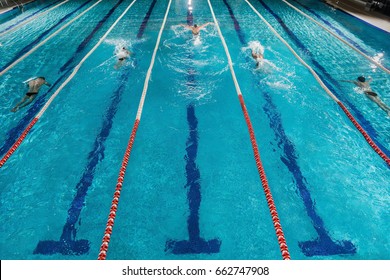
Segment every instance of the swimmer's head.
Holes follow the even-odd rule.
[[[45,79],[45,77],[38,77],[38,79],[46,80]]]
[[[365,82],[366,79],[362,76],[360,76],[356,79],[358,79],[358,81],[363,82]]]
[[[197,24],[194,24],[194,27],[197,28],[198,27]]]
[[[122,50],[126,50],[126,48],[124,47],[122,47]]]

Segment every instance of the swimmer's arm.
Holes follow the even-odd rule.
[[[52,85],[50,83],[46,82],[44,84],[50,87]]]
[[[191,26],[183,24],[181,24],[179,25],[183,27],[191,30],[192,29]]]
[[[361,87],[361,84],[359,82],[355,81],[351,81],[351,82],[360,87]]]
[[[345,82],[352,83],[360,87],[361,87],[361,85],[358,81],[352,80],[338,80],[341,82]]]
[[[200,28],[203,28],[211,24],[213,24],[213,22],[210,22],[206,23],[200,26]]]

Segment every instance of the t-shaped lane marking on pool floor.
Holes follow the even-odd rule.
[[[95,139],[93,149],[88,156],[88,163],[82,176],[76,187],[76,194],[68,211],[68,215],[67,220],[64,226],[62,234],[59,241],[41,241],[40,240],[33,254],[52,254],[59,253],[65,255],[79,255],[89,253],[89,241],[84,239],[80,240],[76,240],[76,224],[80,217],[81,211],[85,204],[85,199],[90,186],[92,185],[96,168],[98,164],[104,157],[105,146],[104,144],[110,133],[116,112],[129,77],[131,72],[126,69],[125,68],[119,80],[118,87],[114,92],[112,98],[110,98],[111,102],[107,109],[105,116],[102,123],[102,127],[99,134]],[[118,4],[111,9],[115,9],[123,1],[119,1]],[[146,23],[145,25],[139,29],[146,29]],[[151,13],[150,9],[147,13]]]
[[[187,192],[187,200],[189,204],[189,216],[187,220],[187,227],[189,238],[189,240],[168,240],[166,243],[165,251],[175,254],[208,254],[220,252],[221,240],[217,238],[207,241],[201,238],[199,223],[199,210],[201,202],[201,186],[200,171],[196,163],[199,136],[198,133],[198,121],[196,115],[194,103],[187,106],[187,120],[189,127],[189,135],[186,144],[186,154],[185,158],[186,162],[186,172],[187,182],[185,187],[189,188]],[[192,91],[196,87],[195,70],[191,67],[187,69],[187,90]],[[187,14],[187,24],[191,27],[193,24],[193,16],[192,12],[188,7]],[[188,57],[191,61],[193,54],[189,52]]]

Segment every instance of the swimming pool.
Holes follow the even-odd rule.
[[[253,0],[249,1],[210,0],[218,25],[209,25],[196,38],[179,24],[213,22],[213,14],[207,0],[92,1],[68,1],[50,12],[49,16],[39,17],[1,36],[1,112],[0,153],[4,163],[0,169],[2,234],[0,255],[1,259],[97,259],[102,249],[102,239],[108,229],[109,215],[116,222],[109,234],[108,259],[282,259],[280,238],[283,233],[291,259],[389,259],[389,165],[369,144],[340,107],[251,7],[258,11],[317,74],[324,84],[346,107],[385,157],[390,157],[389,116],[350,83],[339,82],[363,75],[373,77],[372,87],[386,104],[390,104],[390,79],[387,73],[282,1]],[[320,1],[298,0],[290,3],[334,31],[361,51],[389,68],[389,35],[327,6]],[[45,76],[52,87],[43,87],[32,104],[15,113],[9,111],[22,97],[26,89],[22,82],[33,76]],[[263,190],[265,179],[260,179],[256,148],[260,153],[262,166],[277,210],[271,213]],[[113,69],[117,62],[114,51],[124,45],[134,53],[120,69]],[[250,55],[250,47],[264,49],[265,64],[258,70]],[[25,17],[25,13],[0,25],[0,33]],[[227,57],[218,29],[226,42],[231,61]],[[39,9],[62,2],[48,1],[34,9]],[[275,212],[283,230],[275,232]],[[126,147],[131,147],[130,159],[123,161]],[[235,85],[229,62],[234,69]],[[115,188],[123,180],[119,193]],[[237,98],[237,87],[243,94]],[[9,153],[16,142],[18,147]]]

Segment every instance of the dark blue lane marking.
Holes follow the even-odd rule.
[[[40,9],[28,16],[27,16],[24,18],[9,26],[5,29],[1,31],[0,32],[1,33],[5,32],[17,25],[23,22],[37,14],[46,9],[63,0],[59,0],[54,2],[53,3],[46,6]]]
[[[76,240],[76,224],[78,220],[81,226],[81,219],[79,219],[81,213],[82,209],[85,205],[85,199],[89,188],[92,184],[96,168],[99,162],[104,159],[104,155],[105,147],[104,143],[109,135],[113,123],[113,119],[115,115],[123,93],[128,80],[130,71],[125,71],[120,78],[120,85],[111,98],[110,97],[111,103],[106,112],[102,127],[94,142],[93,149],[88,156],[88,163],[80,180],[76,186],[76,193],[69,209],[68,210],[68,216],[59,241],[50,240],[40,241],[33,252],[35,254],[40,254],[49,255],[59,253],[65,255],[79,255],[88,253],[90,248],[89,241],[84,239]]]
[[[111,131],[113,121],[126,86],[130,77],[131,71],[128,69],[123,69],[121,76],[118,81],[118,87],[113,93],[110,104],[106,111],[105,117],[103,120],[101,129],[95,140],[93,147],[88,156],[88,163],[80,180],[76,186],[76,193],[69,210],[67,220],[64,226],[62,234],[59,241],[50,240],[40,241],[33,253],[48,255],[59,253],[65,255],[79,255],[89,253],[90,242],[84,239],[76,240],[76,235],[77,231],[76,226],[77,221],[81,224],[80,214],[85,204],[85,200],[90,186],[91,186],[94,179],[95,171],[98,164],[104,159],[105,143]],[[142,29],[142,35],[147,25],[147,21],[140,26],[139,33]],[[145,17],[149,18],[153,9],[149,9]]]
[[[266,103],[263,108],[270,122],[270,126],[273,130],[277,139],[279,148],[283,149],[283,155],[281,156],[281,160],[287,167],[294,178],[297,188],[302,199],[307,213],[319,237],[315,241],[299,242],[299,245],[301,249],[306,256],[323,255],[348,254],[352,254],[356,253],[356,249],[350,241],[333,241],[325,227],[324,222],[315,210],[315,204],[312,199],[309,190],[307,186],[308,184],[299,166],[297,153],[293,142],[289,139],[284,130],[281,115],[278,111],[274,103],[270,94],[260,87],[260,91],[263,95]],[[238,38],[244,38],[244,34],[240,34]],[[223,0],[225,4],[230,7],[226,0]],[[242,33],[241,28],[238,28],[238,32]],[[232,11],[231,16],[235,17]],[[247,45],[245,41],[243,45]]]
[[[149,18],[154,7],[157,1],[158,0],[153,0],[152,4],[151,4],[147,13],[145,17],[144,18],[138,33],[137,36],[137,38],[141,38],[143,35],[145,29],[149,20]]]
[[[196,160],[198,147],[198,140],[199,138],[197,129],[198,121],[195,112],[195,108],[193,104],[189,104],[187,107],[187,119],[189,127],[189,135],[186,144],[186,151],[187,153],[185,157],[186,163],[186,172],[187,182],[185,188],[189,187],[187,194],[187,198],[189,205],[190,214],[187,220],[187,225],[189,240],[167,240],[166,244],[165,251],[175,254],[204,254],[219,253],[221,242],[219,238],[206,241],[200,237],[199,218],[199,210],[201,202],[201,196],[200,173],[199,169],[196,164]],[[187,71],[187,90],[192,91],[196,86],[195,73],[196,73],[194,68],[189,68]],[[187,11],[187,25],[193,25],[193,16],[191,11]],[[192,58],[192,54],[190,53],[187,57]]]
[[[299,39],[284,22],[280,17],[261,0],[258,0],[263,6],[278,22],[290,38],[307,57],[310,58],[311,63],[321,72],[319,73],[317,72],[318,75],[324,83],[335,95],[340,101],[345,104],[351,109],[361,125],[378,146],[386,155],[390,157],[390,151],[380,143],[379,137],[375,129],[371,124],[362,114],[356,106],[347,100],[344,96],[339,94],[333,86],[335,85],[340,88],[339,82],[331,76],[323,66],[314,58],[312,54]],[[327,82],[330,81],[331,83]]]
[[[55,89],[57,85],[61,84],[66,78],[76,65],[76,57],[80,54],[90,41],[93,37],[89,35],[87,37],[89,41],[85,40],[80,44],[76,52],[72,56],[64,65],[61,69],[66,65],[68,66],[64,72],[52,84],[52,85],[47,92],[39,94],[36,101],[30,106],[23,117],[16,126],[7,132],[7,138],[3,144],[0,148],[0,155],[3,156],[12,146],[38,112],[44,105],[46,101],[46,96]],[[96,33],[97,30],[96,27],[101,28],[103,23],[107,21],[108,17],[106,16],[101,20],[99,22],[91,33]],[[114,11],[112,8],[107,14],[111,15]],[[69,67],[70,62],[73,63],[72,67]],[[118,1],[123,3],[123,0]]]
[[[235,29],[235,31],[236,31],[240,41],[242,45],[247,45],[244,33],[241,30],[239,23],[236,18],[233,12],[233,11],[230,6],[227,2],[228,1],[224,0],[223,1],[227,8],[229,12],[230,16],[233,21]]]
[[[61,19],[55,24],[51,27],[39,35],[36,39],[26,46],[21,50],[7,63],[1,68],[0,67],[0,71],[2,71],[12,64],[15,61],[28,52],[35,46],[47,35],[60,25],[66,20],[74,14],[85,6],[90,2],[93,0],[88,0],[83,4],[73,11],[69,13]]]
[[[270,121],[270,126],[274,131],[278,140],[278,146],[283,148],[284,155],[280,156],[282,161],[293,175],[300,195],[303,201],[307,213],[313,224],[314,228],[319,236],[314,241],[299,242],[299,246],[306,256],[309,256],[322,255],[320,256],[347,254],[356,254],[356,248],[353,243],[347,240],[337,241],[333,241],[325,227],[324,222],[315,210],[315,204],[311,197],[308,187],[307,181],[299,167],[297,154],[294,145],[285,133],[282,122],[281,116],[272,100],[271,95],[264,90],[262,92],[264,97],[267,102],[263,108]]]
[[[189,204],[190,213],[187,222],[187,227],[189,236],[189,240],[167,240],[165,251],[175,254],[205,254],[218,253],[220,250],[221,241],[218,239],[213,239],[207,241],[200,237],[199,220],[199,211],[201,200],[200,172],[196,164],[196,160],[198,145],[198,138],[197,126],[198,122],[195,114],[195,110],[193,104],[189,104],[187,107],[187,119],[189,126],[190,133],[186,143],[187,147],[186,149],[187,155],[185,156],[186,164],[186,170],[187,182],[185,186],[190,188],[187,193],[187,197]]]
[[[92,31],[83,41],[78,47],[76,53],[81,53],[82,51],[90,41],[98,30],[102,27],[102,26],[115,11],[117,8],[124,0],[119,0],[109,11],[104,17],[103,19],[99,21],[99,22]],[[65,71],[68,66],[72,64],[75,59],[75,55],[69,59],[60,69],[61,72]]]

